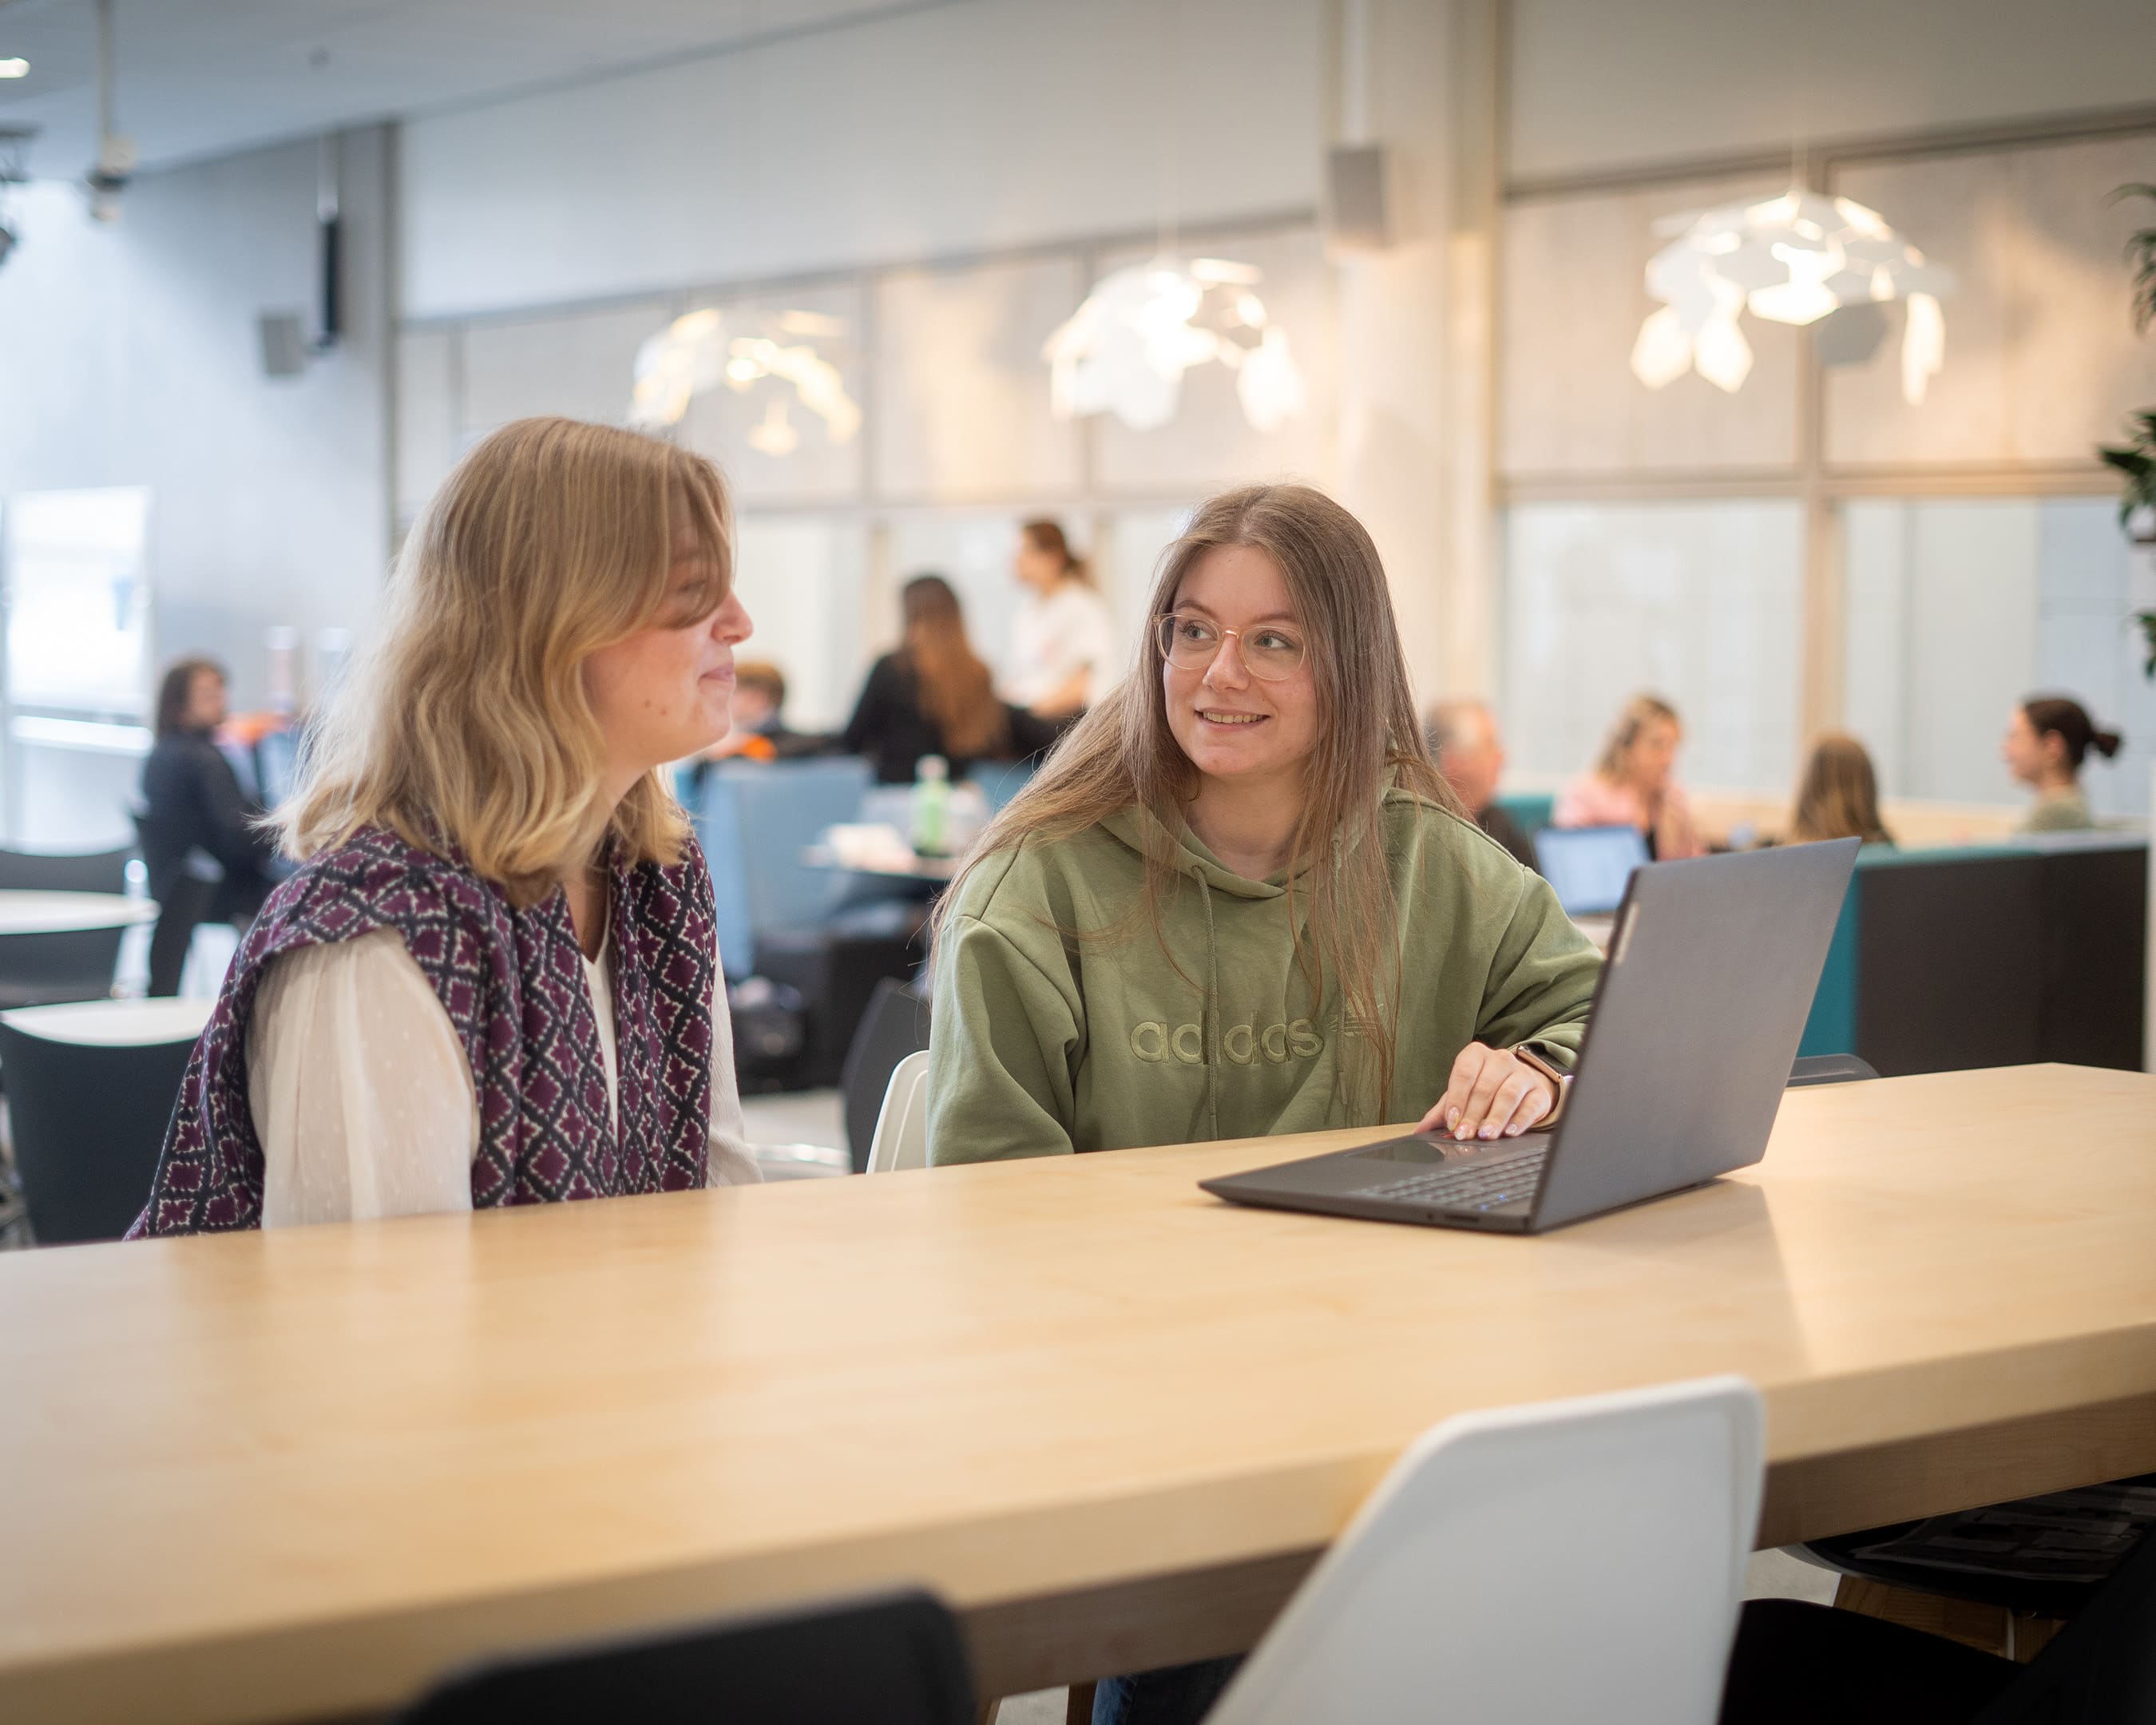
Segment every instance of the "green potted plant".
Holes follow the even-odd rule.
[[[2133,415],[2131,440],[2122,446],[2099,446],[2100,458],[2125,477],[2120,513],[2122,525],[2138,544],[2156,544],[2156,410]],[[2137,331],[2145,336],[2156,319],[2156,226],[2140,228],[2129,237],[2126,254],[2134,272],[2133,314]],[[2144,673],[2156,679],[2156,609],[2134,614],[2148,643]],[[2114,201],[2132,197],[2156,200],[2156,185],[2136,182],[2120,187],[2112,194]]]

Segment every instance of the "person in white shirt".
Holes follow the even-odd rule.
[[[1024,522],[1013,562],[1015,577],[1028,591],[1014,620],[1011,660],[1003,693],[1006,700],[1046,721],[1071,719],[1102,699],[1119,680],[1121,671],[1109,611],[1084,562],[1072,552],[1060,526],[1050,519]]]
[[[758,1178],[745,1141],[706,866],[660,769],[711,745],[729,728],[734,649],[752,629],[733,586],[732,515],[721,475],[702,457],[632,433],[561,418],[507,425],[476,446],[444,484],[407,543],[393,580],[386,637],[311,737],[299,792],[277,818],[297,871],[272,895],[235,961],[190,1067],[138,1235],[335,1221],[690,1188]]]

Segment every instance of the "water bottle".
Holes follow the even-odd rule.
[[[911,843],[917,855],[934,857],[946,854],[949,789],[947,762],[942,756],[928,755],[919,760],[911,801]]]

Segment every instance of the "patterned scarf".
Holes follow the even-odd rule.
[[[615,863],[609,870],[618,1050],[618,1128],[610,1119],[599,1034],[564,893],[521,911],[469,869],[372,827],[305,864],[272,895],[234,959],[215,1010],[192,1056],[147,1203],[128,1237],[248,1229],[261,1224],[264,1163],[249,1101],[245,1048],[255,993],[269,961],[285,952],[394,928],[429,982],[459,1035],[473,1076],[480,1128],[471,1180],[474,1208],[699,1188],[706,1183],[716,952],[711,885],[696,845],[676,866]]]

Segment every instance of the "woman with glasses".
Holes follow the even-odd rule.
[[[1466,819],[1426,751],[1378,555],[1359,522],[1317,490],[1273,485],[1231,491],[1205,504],[1162,562],[1138,671],[1083,720],[984,835],[940,910],[928,1098],[930,1159],[947,1164],[1399,1122],[1482,1140],[1517,1133],[1555,1116],[1578,1046],[1599,960],[1545,884]],[[1112,1681],[1097,1692],[1098,1725],[1198,1718],[1226,1677],[1217,1664]]]

